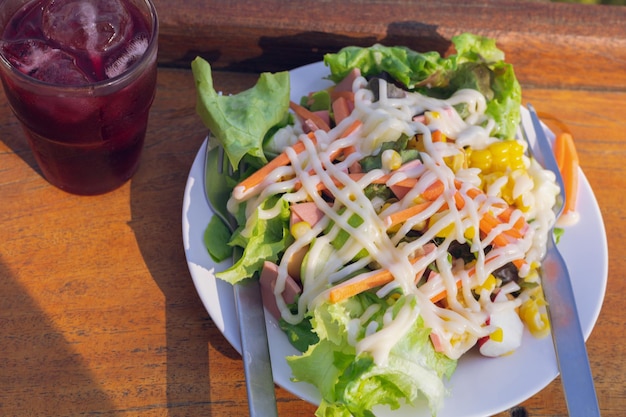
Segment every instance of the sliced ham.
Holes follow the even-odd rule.
[[[396,172],[406,172],[407,176],[416,178],[420,176],[423,169],[423,163],[418,159],[410,161],[400,167]],[[390,188],[396,197],[400,200],[412,189],[406,186],[398,185],[391,185]]]
[[[307,223],[312,227],[325,215],[317,206],[314,202],[304,202],[291,205],[291,212],[290,225],[292,226],[297,223],[303,221]]]
[[[281,316],[274,293],[276,282],[278,275],[278,266],[272,262],[266,261],[264,263],[260,278],[261,293],[264,306],[278,321]],[[287,276],[285,283],[285,288],[281,294],[285,303],[290,304],[295,302],[297,295],[301,293],[301,289],[294,279],[289,276]]]
[[[345,91],[352,92],[352,87],[354,80],[362,75],[359,68],[355,68],[350,71],[347,76],[334,87],[333,92],[340,92]]]
[[[345,118],[349,117],[352,112],[354,108],[353,104],[343,96],[339,96],[336,100],[333,101],[332,106],[336,124],[340,124]]]
[[[311,112],[319,118],[314,119],[316,120],[311,119],[301,119],[304,134],[305,133],[314,132],[318,130],[326,130],[328,125],[330,125],[330,115],[328,110],[321,110],[319,111]],[[325,126],[317,126],[322,123],[319,123],[314,120],[323,121],[325,124]]]

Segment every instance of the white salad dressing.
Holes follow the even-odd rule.
[[[375,264],[382,270],[390,271],[394,279],[376,290],[381,297],[397,289],[417,302],[406,302],[394,317],[389,313],[383,327],[369,323],[364,335],[358,336],[359,329],[375,311],[367,310],[362,319],[349,323],[349,339],[358,352],[369,352],[377,364],[385,363],[391,349],[421,315],[437,342],[437,348],[455,360],[494,329],[484,323],[493,311],[517,308],[520,304],[489,297],[490,292],[484,289],[477,298],[472,289],[485,283],[496,269],[511,262],[525,260],[518,273],[523,277],[529,272],[528,264],[538,263],[544,254],[546,234],[555,219],[551,211],[556,192],[553,176],[535,163],[527,161],[527,175],[514,177],[513,196],[522,200],[529,211],[514,210],[509,220],[496,225],[484,238],[479,236],[481,218],[487,213],[498,217],[508,205],[499,196],[499,191],[511,178],[503,177],[493,182],[486,193],[474,193],[481,180],[476,169],[452,170],[445,161],[463,152],[463,148],[483,149],[498,140],[491,136],[495,123],[485,114],[486,100],[477,90],[460,90],[447,100],[426,97],[416,93],[407,93],[403,98],[387,98],[387,83],[380,81],[380,100],[376,102],[364,78],[358,77],[353,84],[355,103],[352,114],[329,132],[316,131],[314,141],[297,127],[284,128],[279,134],[281,144],[293,144],[300,139],[306,150],[298,154],[290,147],[286,152],[292,165],[277,168],[257,186],[247,190],[236,187],[229,203],[230,210],[245,200],[249,216],[270,195],[283,194],[282,198],[291,203],[313,201],[324,216],[321,222],[302,235],[288,248],[279,265],[275,296],[283,318],[290,323],[299,323],[307,311],[328,300],[330,288],[342,281],[357,282],[375,273],[352,276],[365,266]],[[364,187],[391,172],[384,169],[374,170],[357,179],[348,175],[348,168],[353,162],[378,153],[383,142],[398,140],[403,135],[412,136],[422,135],[423,144],[422,161],[391,173],[386,185],[396,185],[407,179],[415,179],[415,184],[401,200],[386,202],[372,201],[364,194]],[[280,295],[285,287],[288,260],[299,250],[307,247],[309,251],[302,269],[303,288],[296,313],[291,312]],[[426,209],[412,216],[390,232],[391,219],[394,214],[419,203],[420,195],[438,181],[445,189]],[[477,255],[473,267],[467,270],[463,262],[450,264],[447,251],[453,241],[468,242]],[[494,244],[494,239],[512,229],[520,217],[533,220],[522,237],[503,247]],[[445,234],[451,232],[435,250],[413,263],[410,259],[437,235]],[[426,284],[416,287],[416,276],[435,260],[438,271]],[[339,251],[332,246],[332,241],[343,229],[350,236]],[[412,228],[430,221],[428,229],[419,237],[406,239]],[[334,161],[335,151],[350,147],[354,150],[343,162]],[[335,197],[332,205],[319,194],[320,182]],[[433,142],[431,131],[439,130],[453,140]],[[464,120],[452,106],[464,103],[470,114]],[[357,120],[361,126],[346,137],[339,136]],[[430,301],[443,291],[446,307]],[[259,214],[264,217],[276,216],[278,205]],[[357,227],[350,221],[355,213],[362,221]],[[367,254],[352,262],[364,249]],[[448,209],[440,217],[437,213],[444,208]]]

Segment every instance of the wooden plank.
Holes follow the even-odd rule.
[[[626,7],[598,6],[560,3],[487,0],[478,2],[467,0],[381,2],[374,0],[348,0],[340,2],[295,1],[285,2],[277,0],[262,1],[193,0],[184,2],[158,2],[161,19],[160,59],[161,65],[187,67],[195,56],[203,56],[216,68],[243,71],[278,71],[321,60],[324,54],[348,45],[367,46],[377,42],[392,45],[404,45],[420,51],[435,50],[443,53],[450,47],[450,37],[465,32],[470,32],[495,38],[509,61],[514,64],[520,81],[527,85],[552,88],[609,89],[626,89]]]

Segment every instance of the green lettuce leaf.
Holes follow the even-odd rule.
[[[211,219],[205,230],[203,237],[204,244],[212,259],[216,262],[220,262],[231,257],[233,253],[233,248],[227,244],[229,243],[231,236],[231,232],[221,219],[214,215]]]
[[[265,163],[267,159],[263,151],[263,144],[265,136],[270,129],[284,120],[289,108],[290,81],[288,72],[270,73],[262,73],[255,86],[249,89],[234,95],[220,95],[214,89],[210,64],[198,56],[191,65],[196,84],[197,96],[196,111],[213,135],[219,140],[226,152],[233,167],[237,167],[244,156],[248,155]]]
[[[319,342],[319,337],[312,330],[312,326],[310,320],[307,318],[303,319],[300,323],[294,324],[289,323],[281,318],[279,322],[279,326],[285,333],[291,345],[303,353],[312,345]]]
[[[442,84],[445,80],[439,78],[455,66],[453,61],[444,59],[435,51],[423,53],[419,53],[402,46],[389,47],[378,44],[369,47],[359,47],[353,46],[345,47],[335,54],[325,54],[324,63],[329,67],[331,72],[330,79],[336,82],[343,80],[354,68],[359,68],[363,76],[375,76],[385,72],[409,89],[413,89],[431,82],[437,85]]]
[[[496,40],[466,33],[452,38],[456,52],[444,58],[437,52],[420,53],[401,46],[390,47],[376,44],[370,47],[347,47],[334,54],[325,54],[324,61],[331,71],[330,79],[337,82],[344,78],[353,68],[359,68],[365,77],[387,74],[410,90],[434,97],[446,98],[461,88],[471,88],[480,91],[487,99],[487,112],[496,122],[496,128],[492,135],[502,139],[512,139],[516,134],[520,116],[521,88],[511,65],[504,62],[504,53],[496,47]]]
[[[230,245],[244,247],[243,254],[236,263],[224,271],[216,273],[216,277],[233,284],[245,279],[251,278],[262,269],[264,261],[277,262],[280,253],[294,241],[289,231],[290,208],[288,202],[279,196],[273,195],[263,202],[247,222],[247,227],[238,229],[231,238]],[[277,203],[280,208],[279,214],[275,217],[267,219],[260,218],[258,214],[260,209],[266,210],[273,208]]]
[[[391,350],[387,362],[378,366],[368,352],[357,354],[355,347],[348,342],[350,322],[360,317],[371,304],[379,304],[381,309],[368,320],[377,322],[382,326],[384,313],[389,309],[388,300],[381,300],[371,294],[365,293],[342,302],[334,304],[324,303],[313,311],[313,329],[321,340],[300,356],[292,356],[287,358],[295,380],[311,383],[321,391],[322,401],[316,413],[318,417],[341,417],[345,416],[370,417],[374,415],[371,410],[376,405],[386,405],[395,410],[405,403],[415,404],[426,399],[432,410],[437,410],[442,403],[446,392],[443,379],[451,377],[457,362],[435,351],[429,338],[429,329],[425,328],[422,318],[418,317],[405,334]],[[413,298],[401,297],[391,309],[395,315],[402,308],[416,308]],[[365,326],[360,326],[363,334]],[[361,333],[358,338],[365,336]]]

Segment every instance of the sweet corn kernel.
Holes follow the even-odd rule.
[[[480,293],[483,289],[489,291],[487,292],[492,292],[495,288],[497,282],[495,276],[493,274],[489,274],[489,275],[482,284],[476,287],[475,289],[476,293]]]
[[[380,212],[381,212],[389,208],[392,204],[391,202],[386,201],[380,208]]]
[[[524,313],[520,312],[520,314],[523,314],[522,319],[528,328],[532,335],[538,338],[544,337],[549,333],[550,327],[548,318],[545,313],[539,313],[537,310],[530,308],[523,309]]]
[[[434,236],[441,238],[446,238],[450,236],[454,232],[455,228],[455,224],[453,222],[440,229]],[[433,227],[445,213],[437,213],[431,217],[428,221],[428,228]]]
[[[449,168],[455,173],[464,168],[465,161],[465,157],[463,153],[459,153],[452,156],[446,157],[445,156],[444,161]]]
[[[510,153],[512,157],[521,157],[524,153],[524,147],[520,142],[513,140],[510,141]]]
[[[537,269],[539,267],[538,262],[534,261],[530,264],[530,271],[524,278],[524,282],[531,283],[535,283],[539,281],[539,275]]]
[[[470,152],[469,159],[469,168],[477,168],[481,170],[481,172],[486,173],[490,170],[492,163],[492,153],[487,149],[482,150],[474,150]]]
[[[421,204],[426,202],[429,200],[426,200],[421,194],[417,196],[412,200],[415,205]]]
[[[509,205],[513,205],[515,202],[515,200],[513,196],[513,192],[515,184],[514,180],[512,179],[510,175],[509,176],[507,183],[501,188],[501,198],[505,200]]]
[[[308,222],[304,221],[300,221],[300,222],[295,223],[291,226],[290,231],[290,232],[295,239],[298,239],[303,236],[311,230],[311,226]]]
[[[436,111],[427,111],[426,113],[425,111],[426,121],[429,122],[438,119],[441,117],[440,113]]]
[[[503,332],[502,328],[498,327],[489,335],[490,340],[494,341],[495,342],[502,342],[503,340]]]
[[[491,144],[488,148],[494,158],[508,158],[511,148],[511,143],[514,143],[514,141],[498,141]]]
[[[414,136],[408,141],[407,145],[407,149],[414,149],[420,152],[424,152],[425,151],[425,147],[423,141],[422,135],[420,134],[419,134]]]
[[[509,168],[514,171],[517,170],[521,170],[525,168],[524,160],[523,159],[522,155],[518,155],[520,156],[511,156],[509,160]]]
[[[390,171],[397,170],[402,164],[402,158],[400,154],[396,151],[392,149],[388,149],[382,152],[381,158],[382,168]]]
[[[519,311],[520,318],[526,325],[533,336],[540,338],[546,336],[550,330],[550,324],[546,313],[544,313],[539,310],[540,304],[537,299],[531,298],[521,304]]]
[[[401,294],[399,293],[391,293],[387,299],[387,303],[390,305],[394,304],[401,296]]]
[[[501,141],[491,144],[488,148],[491,153],[493,158],[492,169],[494,171],[503,171],[519,169],[523,168],[524,166],[522,157],[524,152],[524,148],[522,144],[514,140],[508,140],[506,141]]]

